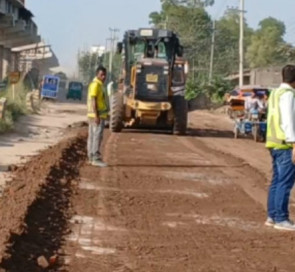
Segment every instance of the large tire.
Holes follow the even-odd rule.
[[[188,103],[184,96],[174,96],[172,105],[173,107],[174,117],[173,134],[178,135],[185,135],[187,131],[188,113]]]
[[[239,135],[239,129],[237,125],[235,125],[234,130],[234,138],[237,139],[238,139]]]
[[[123,117],[124,111],[123,96],[121,93],[117,92],[118,93],[114,93],[111,98],[111,107],[110,126],[110,130],[113,132],[121,132],[121,131],[123,127]]]

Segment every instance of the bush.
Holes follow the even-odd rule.
[[[10,130],[12,127],[11,123],[6,120],[4,121],[5,120],[0,120],[0,133],[3,132]]]
[[[13,100],[12,90],[12,86],[9,86],[5,91],[1,92],[1,97],[6,97],[7,99],[7,105],[5,115],[5,120],[0,120],[0,132],[3,132],[9,130],[13,127],[13,123],[17,121],[19,117],[26,114],[27,113],[26,104],[26,95],[28,91],[21,82],[20,84],[16,84],[15,89],[15,99]]]
[[[209,98],[211,102],[216,103],[221,103],[223,100],[223,98],[226,93],[227,92],[233,88],[232,84],[228,81],[221,77],[215,77],[210,84],[203,79],[198,79],[194,80],[190,79],[187,81],[186,90],[186,99],[188,100],[192,100],[203,94]]]

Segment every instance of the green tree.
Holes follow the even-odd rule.
[[[211,6],[213,5],[215,1],[213,0],[161,0],[162,3],[167,3],[175,5],[183,5],[189,7],[204,7]]]
[[[274,18],[270,17],[261,21],[259,24],[259,28],[254,34],[251,39],[251,43],[247,51],[246,58],[249,63],[251,68],[261,67],[265,67],[271,65],[278,64],[282,63],[286,61],[286,56],[282,55],[283,51],[278,50],[278,48],[282,48],[285,44],[283,37],[285,33],[285,27],[284,23]]]
[[[82,52],[79,52],[78,57],[78,65],[79,71],[83,81],[87,84],[90,82],[95,75],[95,73],[98,63],[98,55],[97,53],[93,53],[86,51]]]
[[[107,81],[108,82],[112,80],[112,81],[116,82],[120,79],[119,78],[122,68],[122,56],[119,54],[115,54],[113,55],[112,64],[112,72],[108,71]],[[100,64],[107,68],[107,71],[109,68],[109,62],[110,52],[106,52],[101,56],[99,64]]]
[[[215,33],[216,34],[215,41],[215,47],[214,70],[214,74],[221,75],[227,75],[235,72],[238,70],[239,60],[239,45],[240,21],[239,12],[236,10],[231,10],[226,12],[222,18],[216,22],[216,26]],[[245,20],[245,37],[244,44],[245,50],[249,46],[253,32],[253,30],[248,26]],[[247,62],[246,65],[247,68]]]
[[[284,62],[295,62],[295,47],[292,45],[288,43],[282,43],[276,50],[279,55],[283,57],[281,58],[286,61]]]
[[[178,34],[185,49],[186,58],[190,61],[190,66],[193,67],[193,72],[196,77],[200,74],[208,74],[209,72],[210,48],[212,32],[212,22],[210,17],[204,7],[205,1],[162,1],[162,8],[161,12],[154,12],[150,14],[150,22],[158,28],[166,27],[171,30],[172,30]]]

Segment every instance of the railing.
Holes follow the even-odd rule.
[[[37,26],[34,21],[30,20],[26,23],[26,25],[25,29],[31,33],[29,34],[37,35],[38,30]]]

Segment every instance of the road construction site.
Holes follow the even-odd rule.
[[[104,149],[104,160],[110,165],[106,168],[98,168],[87,164],[86,153],[87,125],[82,121],[85,115],[82,106],[73,104],[70,112],[68,104],[49,105],[50,112],[39,117],[56,119],[62,119],[61,125],[56,130],[58,137],[35,154],[16,160],[11,167],[3,167],[6,183],[1,200],[0,241],[1,271],[23,272],[32,271],[103,271],[170,271],[294,271],[295,265],[289,259],[294,253],[294,233],[280,232],[264,226],[266,197],[271,171],[269,154],[262,143],[257,143],[250,139],[233,139],[232,122],[222,111],[197,111],[190,113],[188,136],[176,136],[164,131],[124,130],[120,133],[105,132]],[[33,136],[19,141],[17,134],[10,144],[10,150],[18,156],[19,145],[31,141]],[[41,133],[32,139],[36,142],[46,142]],[[291,202],[291,212],[295,211],[293,198]],[[48,120],[46,124],[54,124]]]

